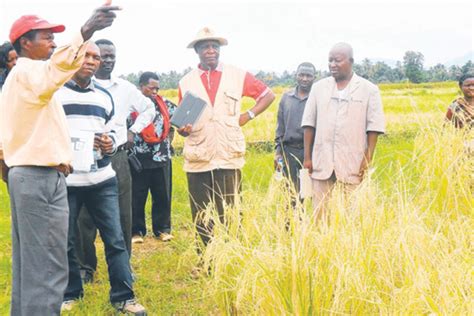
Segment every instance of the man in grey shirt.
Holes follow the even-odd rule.
[[[299,183],[298,172],[302,167],[304,156],[303,128],[301,126],[303,114],[310,90],[315,78],[316,71],[314,65],[308,62],[303,62],[298,67],[296,73],[297,86],[283,95],[279,104],[275,141],[276,145],[275,160],[275,165],[278,169],[278,160],[283,161],[283,173],[287,178],[291,180],[297,193],[299,190]]]
[[[368,169],[375,151],[378,135],[385,133],[385,122],[381,97],[377,86],[354,73],[353,68],[354,59],[352,47],[346,43],[337,43],[329,53],[328,64],[331,76],[318,81],[312,86],[304,113],[302,123],[304,130],[305,151],[303,165],[311,173],[313,189],[313,205],[317,218],[322,219],[326,212],[325,205],[336,182],[340,183],[346,193],[351,193],[362,180]]]

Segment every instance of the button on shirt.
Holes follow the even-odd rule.
[[[308,97],[307,96],[302,99],[297,95],[297,88],[294,88],[283,95],[280,102],[278,111],[275,141],[276,153],[281,155],[282,151],[281,143],[285,144],[302,145],[303,143],[303,129],[301,125],[303,114]]]
[[[385,133],[385,123],[380,94],[377,86],[354,74],[346,89],[342,91],[338,91],[334,78],[330,77],[316,82],[311,89],[303,116],[302,126],[310,126],[315,128],[315,136],[312,155],[313,172],[312,179],[324,180],[329,179],[334,171],[338,180],[346,183],[355,184],[360,184],[359,169],[367,147],[367,131]]]
[[[152,122],[155,116],[155,109],[151,100],[143,95],[134,85],[126,80],[116,77],[112,77],[109,80],[93,79],[112,94],[115,106],[114,130],[116,131],[117,139],[117,145],[119,146],[127,142],[127,117],[133,112],[138,112],[139,114],[134,124],[129,129],[136,134],[140,133],[142,130]]]

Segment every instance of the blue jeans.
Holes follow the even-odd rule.
[[[109,280],[111,288],[110,293],[110,301],[113,303],[130,299],[134,297],[132,286],[132,278],[131,269],[129,263],[129,255],[126,248],[121,226],[119,210],[117,182],[115,177],[95,185],[83,187],[68,187],[68,200],[70,212],[68,236],[68,244],[69,282],[64,296],[64,300],[70,300],[79,298],[83,296],[83,288],[80,273],[80,268],[75,253],[74,245],[75,243],[75,228],[77,220],[81,207],[85,204],[97,228],[104,243],[106,259],[108,267]]]

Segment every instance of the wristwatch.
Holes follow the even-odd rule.
[[[247,113],[250,119],[250,120],[254,119],[256,115],[255,114],[255,113],[250,110],[248,110]]]

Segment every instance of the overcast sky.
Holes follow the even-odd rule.
[[[95,34],[94,39],[107,38],[113,41],[117,48],[116,74],[150,70],[163,72],[197,66],[198,59],[193,50],[185,48],[201,27],[207,26],[229,40],[229,45],[221,49],[221,60],[252,71],[260,70],[291,71],[302,61],[312,61],[318,69],[325,70],[327,66],[327,53],[335,42],[346,41],[353,46],[356,63],[366,57],[380,59],[402,60],[406,50],[420,51],[425,57],[425,66],[444,63],[474,50],[474,1],[399,0],[395,1],[307,1],[223,0],[217,1],[113,0],[113,4],[123,7],[112,27]],[[94,8],[101,5],[102,0],[35,0],[0,0],[0,43],[8,39],[9,29],[14,20],[25,14],[37,14],[53,23],[66,24],[66,32],[56,35],[56,43],[60,45],[68,42],[74,31],[79,30]]]

